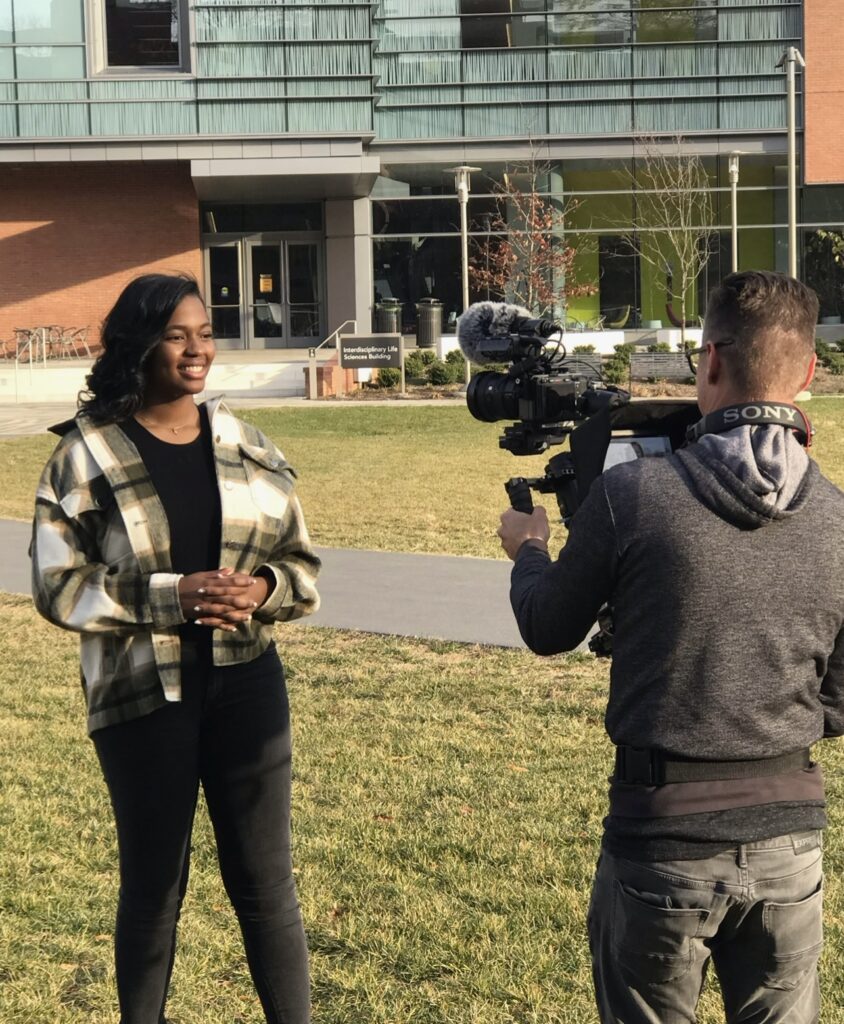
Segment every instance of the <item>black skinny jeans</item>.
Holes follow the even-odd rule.
[[[250,971],[268,1024],[307,1024],[310,1017],[307,945],[297,899],[290,852],[291,742],[288,704],[282,667],[274,646],[252,662],[228,668],[183,669],[183,699],[140,718],[94,732],[93,739],[114,808],[120,859],[120,886],[115,943],[116,974],[122,1024],[161,1024],[174,957],[176,926],[188,879],[191,833],[200,782],[203,787],[214,830],[223,881],[239,921]]]

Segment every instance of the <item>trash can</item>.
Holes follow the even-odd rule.
[[[375,327],[376,333],[401,333],[401,322],[402,302],[387,299],[375,304]]]
[[[426,298],[419,301],[416,306],[417,318],[416,343],[418,348],[434,348],[442,337],[442,319],[443,303],[434,298]]]

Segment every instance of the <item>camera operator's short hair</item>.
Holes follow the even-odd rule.
[[[720,351],[736,387],[749,397],[758,398],[777,393],[796,393],[803,384],[815,344],[815,330],[819,309],[818,299],[814,291],[794,278],[771,271],[745,271],[729,275],[710,296],[704,323],[703,343],[733,339],[735,344]]]

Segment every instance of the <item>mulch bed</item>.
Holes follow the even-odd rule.
[[[440,399],[448,401],[465,401],[465,394],[460,384],[451,384],[439,387],[428,385],[407,384],[405,396],[396,388],[360,387],[346,395],[335,396],[322,400],[327,401],[375,401],[413,399]],[[631,395],[636,398],[667,397],[695,398],[695,385],[664,381],[651,383],[636,381],[632,385]],[[810,388],[813,395],[844,395],[844,377],[830,373],[825,367],[818,367]]]
[[[632,386],[632,397],[695,397],[695,389],[694,385],[666,381],[651,383],[635,381]],[[825,367],[818,366],[813,380],[809,389],[813,395],[844,395],[844,377],[830,373]]]

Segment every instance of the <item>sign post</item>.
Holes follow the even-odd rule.
[[[317,394],[317,376],[316,353],[316,348],[312,347],[308,350],[309,361],[308,372],[308,398],[315,401]]]
[[[341,368],[350,368],[354,369],[391,367],[401,369],[401,392],[405,395],[404,349],[402,334],[384,333],[367,335],[339,335],[339,361]]]

